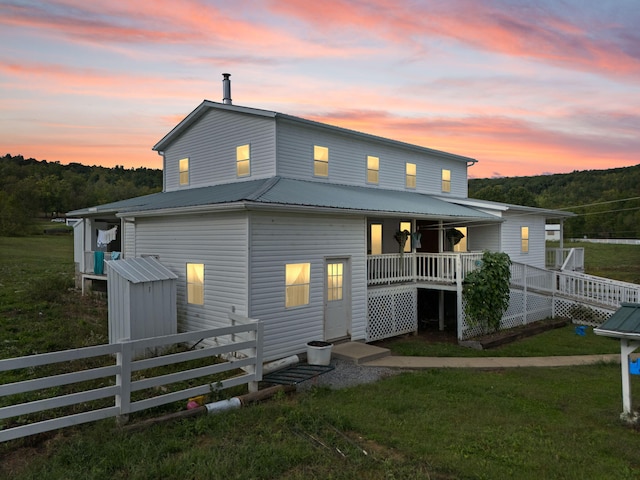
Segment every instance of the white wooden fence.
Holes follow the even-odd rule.
[[[262,377],[262,326],[260,322],[233,315],[233,326],[83,348],[0,360],[0,372],[34,368],[46,365],[107,356],[114,364],[0,385],[0,409],[0,442],[19,438],[56,429],[117,416],[126,416],[131,413],[236,386],[260,381]],[[132,360],[133,353],[142,349],[166,348],[178,344],[195,344],[213,337],[217,345],[138,360]],[[149,369],[214,357],[224,357],[227,361],[152,377]],[[162,394],[164,386],[239,369],[243,372],[213,384],[205,383]],[[49,419],[27,423],[29,415],[74,406],[90,410],[57,417],[55,412],[49,412]],[[58,387],[73,384],[74,393],[54,395]],[[112,398],[111,405],[92,408],[88,402]],[[11,404],[12,398],[19,400],[30,392],[38,399]],[[99,380],[101,386],[92,388],[80,383]],[[131,394],[145,390],[145,398],[133,400]],[[136,379],[135,372],[145,371],[144,378]],[[148,392],[161,393],[150,397]],[[6,419],[14,419],[10,424]]]

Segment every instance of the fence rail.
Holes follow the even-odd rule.
[[[222,390],[235,386],[259,381],[262,377],[262,323],[234,315],[231,319],[235,325],[226,327],[76,349],[0,360],[0,373],[33,368],[59,363],[107,356],[114,364],[0,385],[0,416],[0,442],[11,440],[56,429],[116,416],[121,416],[211,392],[213,388]],[[178,387],[176,391],[132,401],[132,393],[147,390],[159,391],[165,386],[212,375],[239,370],[243,372],[216,383],[215,387],[208,383],[186,388]],[[168,347],[178,344],[191,344],[214,337],[219,345],[137,360],[133,360],[134,352],[147,348]],[[96,407],[91,410],[23,424],[30,420],[21,416],[74,406],[89,408],[86,403],[112,398],[112,405]],[[149,369],[214,357],[225,357],[227,361],[166,374],[149,377]],[[73,384],[80,391],[57,395],[46,390]],[[20,397],[31,392],[35,397],[44,396],[48,397],[20,402]],[[92,388],[78,384],[98,380],[102,381],[102,386]],[[146,378],[136,379],[133,374],[144,370]]]

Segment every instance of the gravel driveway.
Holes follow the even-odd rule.
[[[333,358],[332,363],[335,367],[335,369],[298,385],[298,390],[305,390],[315,386],[327,386],[333,389],[339,389],[374,382],[382,378],[400,373],[400,370],[396,369],[381,367],[369,367],[356,364],[352,362]]]

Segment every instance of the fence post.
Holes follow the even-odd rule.
[[[118,392],[115,397],[115,405],[120,410],[116,420],[119,425],[127,424],[128,420],[131,400],[131,377],[132,347],[129,339],[124,339],[120,341],[120,350],[116,355],[116,361],[119,373],[116,376],[116,385],[118,388]]]
[[[262,380],[262,374],[263,356],[262,347],[263,325],[259,320],[254,323],[255,328],[252,332],[252,336],[256,343],[256,347],[252,349],[255,360],[255,365],[253,368],[253,372],[255,380],[251,382],[249,382],[248,387],[249,392],[254,392],[258,391],[259,381]]]
[[[528,323],[527,305],[528,297],[528,277],[527,266],[528,265],[524,264],[523,275],[523,315],[522,324],[525,325]]]
[[[465,317],[465,313],[463,310],[463,287],[462,268],[462,264],[460,255],[457,255],[455,259],[455,264],[456,300],[457,322],[457,336],[458,340],[462,340],[463,328],[463,318]]]

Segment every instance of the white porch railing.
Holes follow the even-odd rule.
[[[64,351],[0,360],[0,372],[16,370],[97,357],[115,357],[111,365],[103,366],[0,385],[0,420],[15,419],[12,423],[0,422],[0,442],[19,438],[56,429],[116,416],[125,416],[131,413],[200,395],[207,395],[214,389],[224,389],[261,380],[262,376],[262,323],[247,319],[246,323],[226,327]],[[133,352],[139,349],[164,347],[175,344],[196,342],[211,337],[222,338],[232,337],[227,344],[132,361]],[[142,391],[157,393],[163,386],[211,375],[232,371],[241,368],[245,373],[218,382],[213,386],[207,383],[137,400],[132,400],[132,393]],[[222,356],[230,360],[224,362],[152,377],[149,369],[195,360]],[[23,416],[60,408],[74,406],[85,409],[82,413],[57,416],[53,413],[49,414],[52,418],[25,424],[29,419]],[[55,394],[59,387],[74,384],[73,393]],[[24,401],[24,394],[35,392],[31,396],[39,400]],[[134,373],[145,370],[144,378],[135,379]],[[94,405],[93,410],[87,402],[101,401],[103,405]],[[111,405],[104,407],[104,399],[111,398]],[[86,386],[89,381],[98,382],[99,386]],[[237,315],[232,321],[239,323]]]
[[[482,253],[406,253],[402,255],[396,254],[368,255],[367,262],[368,285],[376,285],[422,281],[445,283],[455,283],[458,279],[463,280],[467,274],[478,266],[478,262],[482,257]]]
[[[580,271],[584,270],[584,260],[585,256],[583,247],[577,248],[550,248],[546,249],[546,259],[545,264],[547,268],[557,270],[568,271]]]
[[[574,272],[555,272],[557,275],[556,293],[582,301],[615,307],[620,307],[621,303],[640,303],[640,285],[612,280],[606,278]]]
[[[544,292],[553,293],[555,290],[557,272],[535,267],[521,263],[513,262],[510,268],[511,272],[511,285],[525,289],[533,289]]]
[[[518,287],[565,296],[579,301],[617,308],[624,302],[638,303],[640,299],[640,285],[618,281],[572,271],[553,271],[539,268],[519,263],[513,263],[511,267],[511,284]]]

